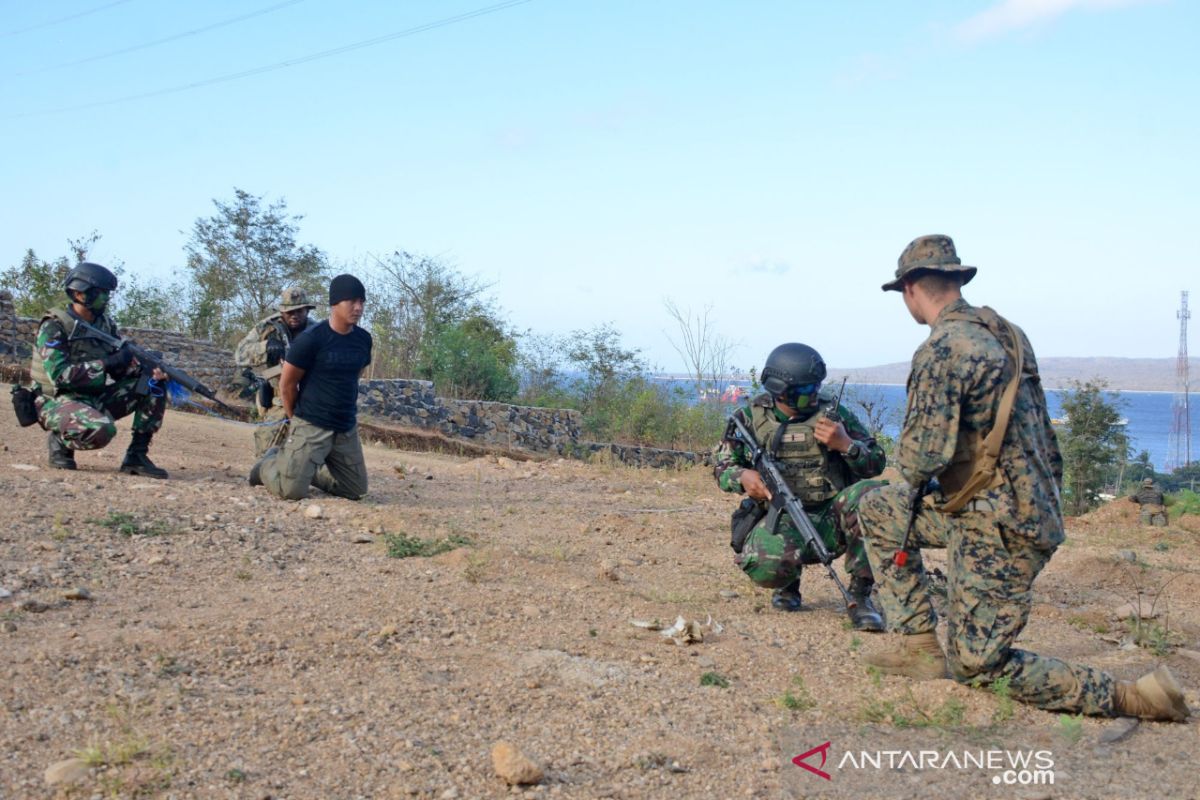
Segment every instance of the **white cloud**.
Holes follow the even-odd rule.
[[[995,37],[1014,31],[1046,24],[1072,10],[1099,11],[1144,4],[1156,0],[1001,0],[994,5],[971,17],[955,27],[955,34],[961,41],[974,42]]]
[[[752,273],[757,273],[776,276],[780,276],[788,273],[791,269],[791,265],[783,260],[763,257],[751,260],[748,266],[748,271]]]

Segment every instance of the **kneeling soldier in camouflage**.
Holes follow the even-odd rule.
[[[254,429],[255,458],[259,458],[274,443],[282,441],[286,432],[282,423],[286,418],[279,386],[279,377],[282,371],[282,363],[291,342],[301,334],[316,327],[318,322],[309,318],[308,312],[316,307],[308,301],[305,292],[299,287],[291,287],[283,290],[277,312],[258,322],[239,344],[235,354],[235,361],[238,367],[252,370],[262,382],[256,396],[257,408],[261,421],[280,425],[264,425]]]
[[[1044,709],[1074,713],[1182,721],[1190,714],[1181,687],[1165,664],[1134,681],[1119,680],[1107,671],[1032,652],[1017,645],[1031,614],[1034,582],[1065,538],[1061,499],[1063,460],[1051,422],[1034,352],[1026,334],[989,308],[972,306],[962,297],[962,287],[974,277],[977,268],[963,265],[949,236],[928,234],[912,241],[900,256],[894,279],[881,288],[900,292],[913,320],[932,329],[913,357],[907,385],[907,409],[895,456],[903,481],[867,494],[860,507],[861,523],[889,628],[898,633],[891,647],[865,656],[864,663],[883,672],[919,679],[953,678],[962,683],[988,686],[1004,679],[1013,698]],[[928,548],[947,550],[947,650],[943,650],[936,632],[937,618],[921,553]],[[930,486],[938,480],[927,500],[911,487]]]
[[[884,452],[852,412],[839,405],[835,409],[837,422],[826,415],[835,399],[819,392],[827,370],[818,352],[804,344],[787,343],[772,350],[761,373],[764,393],[753,399],[750,405],[735,411],[765,450],[778,460],[789,487],[798,496],[808,516],[832,555],[846,553],[845,568],[851,579],[849,591],[857,605],[847,610],[856,630],[883,631],[883,622],[871,599],[873,579],[859,530],[857,508],[860,496],[882,482],[861,480],[881,474],[887,460]],[[800,578],[803,565],[820,563],[786,516],[773,533],[762,522],[769,495],[760,475],[752,467],[742,444],[727,437],[714,452],[714,474],[721,490],[748,494],[734,517],[734,526],[751,528],[743,541],[734,545],[739,566],[760,586],[775,588],[771,605],[784,612],[801,610]]]
[[[120,468],[121,472],[163,479],[168,475],[148,458],[148,448],[153,435],[160,429],[165,409],[165,392],[152,385],[151,379],[165,382],[167,376],[157,369],[148,376],[127,347],[117,349],[97,339],[75,334],[76,320],[81,320],[113,336],[118,336],[117,326],[104,312],[111,294],[117,289],[117,277],[102,265],[82,261],[69,272],[63,285],[71,302],[67,307],[48,311],[40,323],[30,372],[41,393],[36,402],[39,424],[48,431],[49,465],[57,469],[76,469],[74,451],[101,449],[117,434],[114,420],[133,413],[133,437]]]

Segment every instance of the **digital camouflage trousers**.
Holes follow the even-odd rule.
[[[959,513],[945,514],[925,504],[921,509],[908,542],[906,564],[897,567],[893,559],[903,542],[908,520],[911,488],[903,482],[884,487],[864,497],[858,510],[877,589],[877,596],[890,630],[910,634],[934,631],[937,623],[920,549],[947,549],[947,662],[957,682],[987,684],[1006,677],[1012,697],[1045,709],[1111,716],[1114,712],[1115,679],[1103,671],[1022,650],[1012,646],[1030,618],[1033,582],[1055,551],[1037,548],[998,522],[996,511],[1008,501],[1000,490],[982,492]]]
[[[738,565],[757,585],[769,588],[778,588],[788,585],[800,575],[803,565],[821,563],[805,543],[788,517],[783,515],[775,532],[769,531],[764,521],[758,524],[747,537],[741,553],[736,558]],[[867,480],[853,484],[840,492],[821,509],[807,514],[830,553],[836,557],[845,553],[844,571],[853,578],[872,578],[871,567],[865,552],[859,521],[859,505],[863,496],[887,482]]]
[[[72,450],[95,450],[105,447],[116,435],[115,421],[133,413],[132,431],[136,433],[155,434],[161,427],[165,410],[166,397],[136,393],[138,378],[132,377],[109,384],[100,393],[92,395],[61,393],[54,397],[42,396],[37,400],[39,422],[44,429],[55,434]]]

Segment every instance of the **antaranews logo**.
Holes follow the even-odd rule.
[[[1053,754],[1047,750],[953,750],[925,749],[918,750],[896,749],[847,749],[830,768],[840,772],[881,771],[956,771],[979,770],[990,774],[990,782],[997,785],[1053,785],[1055,776]],[[832,775],[824,769],[830,758],[832,739],[793,757],[792,764],[827,781],[832,781]],[[820,760],[819,766],[809,762],[811,758],[814,762],[818,755]]]
[[[826,780],[831,780],[831,775],[819,768],[806,763],[806,759],[818,753],[820,754],[820,767],[824,767],[826,763],[828,752],[831,745],[831,740],[826,742],[805,752],[792,758],[792,763]]]

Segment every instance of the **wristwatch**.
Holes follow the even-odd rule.
[[[861,444],[856,441],[854,441],[843,455],[844,459],[853,460],[857,459],[861,456],[863,448]]]

